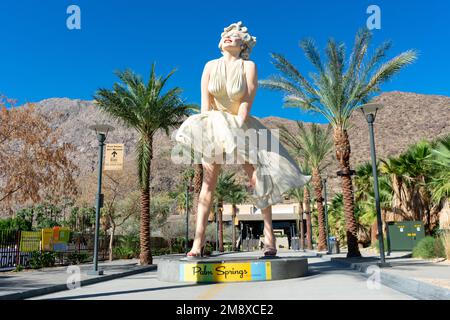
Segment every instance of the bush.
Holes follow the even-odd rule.
[[[170,254],[170,248],[161,248],[159,249],[153,249],[152,252],[152,256],[156,256]]]
[[[440,237],[442,240],[445,252],[446,258],[450,260],[450,230],[442,230],[441,234],[440,232]]]
[[[22,265],[18,264],[13,271],[14,272],[20,272],[24,270],[24,267]]]
[[[30,231],[32,230],[32,226],[30,222],[20,217],[15,217],[17,218],[12,218],[0,219],[0,230],[7,230],[26,231]]]
[[[136,251],[129,247],[125,246],[121,246],[113,249],[113,255],[114,259],[127,259],[138,258],[139,256],[139,251],[136,252]]]
[[[114,259],[126,259],[139,258],[140,252],[140,240],[138,235],[125,235],[119,237],[118,242],[118,246],[113,248],[113,255]]]
[[[445,257],[445,252],[443,243],[440,237],[436,238],[429,236],[427,236],[420,241],[414,248],[412,254],[413,257],[418,258],[428,259],[441,257]]]
[[[46,267],[53,267],[55,264],[56,258],[55,253],[51,252],[44,252],[36,251],[32,253],[30,260],[30,267],[34,269],[38,269]]]
[[[88,261],[89,257],[90,256],[86,253],[81,252],[79,253],[75,252],[68,254],[68,258],[69,264],[73,265],[76,264],[80,264]]]

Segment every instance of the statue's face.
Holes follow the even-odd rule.
[[[231,31],[223,37],[222,45],[222,49],[223,49],[227,47],[240,47],[242,43],[242,40],[240,35],[238,31]]]

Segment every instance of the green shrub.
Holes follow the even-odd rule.
[[[440,237],[436,238],[429,236],[427,236],[420,241],[414,248],[412,254],[413,257],[418,258],[428,259],[441,257],[445,257],[445,253],[444,246]]]
[[[118,259],[127,259],[138,258],[140,254],[140,240],[138,235],[125,235],[119,237],[118,241],[118,245],[113,249],[113,256]]]
[[[447,259],[450,260],[450,230],[441,230],[441,231],[439,235],[442,240],[443,245],[445,253]]]
[[[170,254],[171,251],[170,248],[160,248],[158,249],[154,249],[150,250],[152,251],[152,256],[156,256]],[[172,253],[174,253],[173,250]],[[182,252],[177,252],[180,253]]]
[[[7,230],[26,231],[31,231],[32,227],[31,222],[28,221],[20,217],[12,218],[8,218],[4,219],[0,219],[0,230]]]
[[[214,246],[209,242],[208,241],[205,245],[205,253],[206,255],[210,255],[214,250]]]
[[[69,264],[75,265],[73,264],[80,264],[88,261],[89,260],[89,256],[88,254],[83,252],[77,253],[78,252],[73,252],[68,255],[68,258]]]
[[[135,250],[137,249],[131,247],[125,246],[118,246],[120,247],[115,247],[113,250],[113,257],[116,259],[127,259],[138,258],[140,253],[139,249]]]
[[[24,270],[24,267],[22,265],[18,264],[13,271],[14,272],[20,272]]]
[[[52,267],[55,265],[56,259],[55,253],[51,252],[44,252],[36,251],[32,253],[30,261],[30,267],[34,269],[38,269],[46,267]]]

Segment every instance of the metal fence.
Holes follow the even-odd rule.
[[[27,231],[5,230],[0,230],[0,270],[8,270],[13,269],[17,266],[29,267],[32,256],[34,252],[39,252],[46,251],[42,244],[42,240],[41,231]],[[54,246],[52,252],[55,252],[55,265],[69,265],[75,254],[84,254],[87,258],[87,262],[93,262],[95,235],[92,233],[84,233],[70,232],[69,240],[65,246]],[[99,235],[99,241],[98,260],[103,261],[109,259],[109,245],[110,239],[109,235]],[[167,247],[167,241],[159,237],[151,237],[150,245],[152,249],[159,249]],[[112,243],[115,247],[121,244],[122,235],[115,235]]]
[[[18,265],[28,267],[33,253],[37,251],[42,252],[42,247],[40,235],[40,231],[36,232],[9,230],[0,230],[0,269],[9,269],[14,268]],[[55,250],[55,263],[61,265],[69,263],[70,255],[77,253],[86,253],[88,260],[92,260],[94,249],[94,234],[71,233],[70,240],[64,250],[58,251]],[[109,237],[99,236],[99,260],[105,260],[109,258]]]
[[[35,237],[28,237],[26,241],[22,236],[25,231],[5,230],[0,230],[0,268],[12,268],[18,265],[28,265],[30,259],[33,251],[40,250],[40,241]]]

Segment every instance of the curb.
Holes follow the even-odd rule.
[[[21,300],[44,295],[63,291],[70,290],[67,286],[67,284],[60,284],[47,287],[29,290],[0,296],[0,300]],[[137,269],[114,274],[100,276],[93,278],[83,280],[79,281],[81,286],[85,286],[108,281],[137,274],[155,270],[157,269],[157,265],[148,265],[150,266],[141,267]]]
[[[418,299],[425,300],[450,300],[450,290],[445,288],[423,282],[412,278],[391,274],[387,272],[380,272],[380,280],[382,284],[393,289]],[[308,251],[323,260],[338,263],[346,266],[361,273],[367,278],[371,277],[371,273],[367,273],[367,268],[370,266],[377,265],[377,263],[367,263],[369,264],[347,262],[313,251]]]

